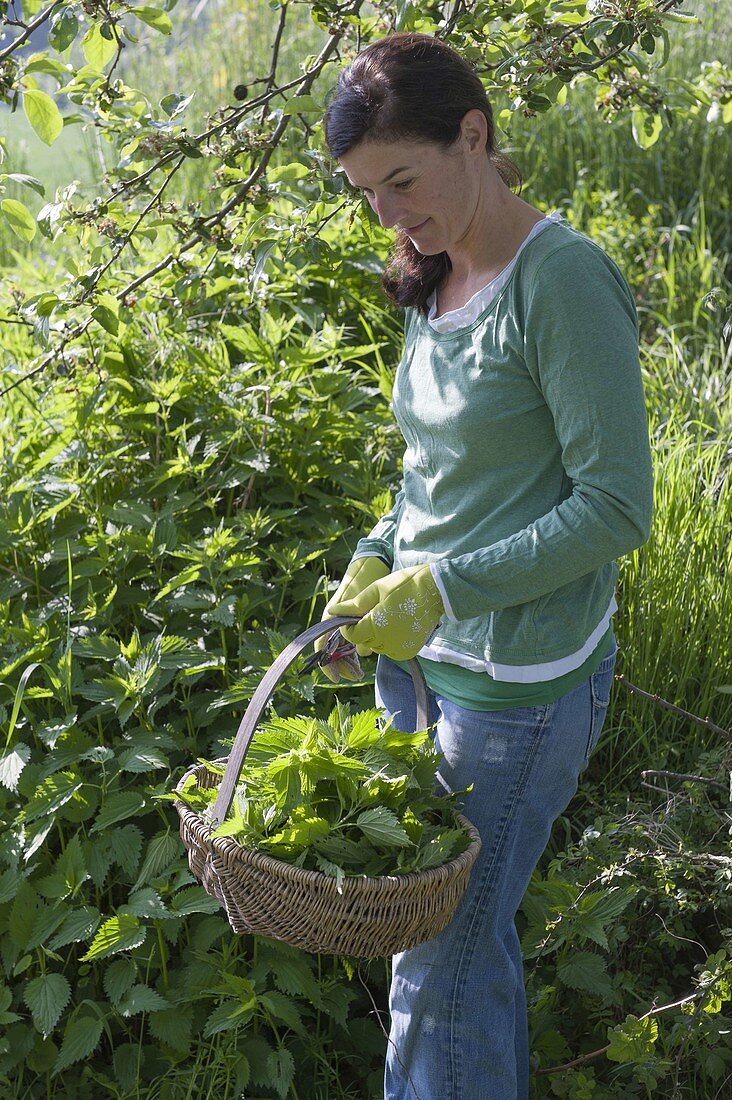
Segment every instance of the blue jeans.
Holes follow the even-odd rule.
[[[430,722],[436,724],[435,741],[444,758],[437,776],[443,787],[458,791],[474,785],[465,802],[465,813],[478,829],[483,843],[466,892],[450,925],[436,937],[393,958],[390,998],[391,1028],[385,1075],[385,1100],[527,1100],[529,1070],[527,1016],[521,953],[514,918],[533,871],[549,839],[552,827],[575,793],[579,777],[600,734],[611,690],[616,652],[611,653],[587,681],[552,704],[489,712],[471,711],[429,692]],[[397,728],[413,731],[417,720],[411,676],[385,657],[378,658],[375,699],[392,717]]]

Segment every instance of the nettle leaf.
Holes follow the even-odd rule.
[[[84,962],[102,958],[140,946],[146,938],[146,929],[135,915],[122,913],[105,921],[95,936],[89,949],[80,961]]]
[[[56,973],[47,973],[37,977],[26,985],[23,995],[24,1002],[31,1011],[35,1027],[45,1038],[52,1031],[71,997],[71,987],[68,981],[63,975]]]
[[[390,810],[384,807],[377,806],[363,811],[355,821],[366,837],[377,844],[398,847],[409,847],[412,843],[404,828],[399,822],[395,814]]]
[[[57,951],[62,947],[70,944],[88,940],[95,932],[101,920],[99,911],[94,907],[82,907],[71,912],[64,920],[56,934],[47,945],[50,950]]]
[[[105,992],[114,1005],[118,1005],[122,998],[134,984],[137,973],[136,963],[130,958],[115,959],[106,969],[103,978],[103,984]]]
[[[143,839],[142,829],[135,825],[128,825],[114,831],[112,835],[112,851],[113,861],[124,870],[127,874],[132,875],[137,871],[141,854]]]
[[[276,1020],[284,1024],[297,1034],[304,1037],[306,1033],[303,1023],[301,1014],[296,1004],[290,997],[276,991],[261,993],[258,999],[259,1005],[263,1008]]]
[[[161,1043],[172,1048],[176,1051],[186,1052],[189,1048],[192,1033],[193,1015],[193,1008],[189,1006],[181,1006],[177,1005],[173,1008],[165,1008],[155,1012],[151,1017],[148,1025],[153,1036]]]
[[[145,805],[145,797],[138,791],[130,791],[128,792],[118,792],[108,797],[101,808],[90,833],[96,832],[106,828],[110,825],[130,817],[138,815]]]
[[[11,791],[17,790],[18,782],[20,775],[30,758],[31,754],[31,747],[24,743],[18,743],[11,749],[6,749],[0,756],[0,783]]]
[[[248,1002],[243,1003],[238,999],[227,999],[210,1014],[206,1022],[203,1034],[206,1039],[218,1033],[238,1027],[247,1022],[253,1014],[253,1004]]]
[[[270,1084],[283,1100],[287,1095],[294,1080],[295,1072],[295,1065],[293,1056],[287,1049],[281,1048],[269,1056],[267,1060],[267,1070]]]
[[[121,1015],[127,1017],[146,1012],[156,1012],[170,1007],[169,1002],[154,990],[145,984],[137,984],[131,988],[127,994],[123,997],[118,1006],[118,1010]]]
[[[557,963],[557,976],[568,987],[604,997],[609,997],[612,992],[612,986],[607,971],[607,962],[597,954],[585,951],[575,951]]]
[[[170,915],[180,916],[195,913],[217,913],[221,907],[220,901],[208,895],[202,887],[194,885],[181,890],[173,896],[171,907],[174,912]]]
[[[133,888],[137,888],[144,884],[152,881],[161,875],[182,854],[183,846],[178,834],[169,829],[151,839],[147,847],[143,864]]]
[[[95,1050],[99,1043],[103,1029],[103,1021],[98,1019],[87,1017],[77,1017],[69,1021],[67,1026],[61,1048],[53,1068],[53,1077],[70,1065],[86,1058]]]
[[[165,906],[157,892],[148,886],[130,895],[127,903],[124,907],[124,912],[129,912],[138,917],[152,919],[166,919],[173,915]]]
[[[24,817],[26,821],[32,821],[39,817],[48,818],[69,801],[74,795],[83,786],[83,782],[76,773],[63,772],[46,779],[40,784],[36,788],[24,811]]]

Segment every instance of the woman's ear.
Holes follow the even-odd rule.
[[[469,152],[482,154],[485,150],[488,137],[487,121],[482,111],[476,108],[466,112],[461,121],[461,135]]]

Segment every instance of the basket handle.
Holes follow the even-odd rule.
[[[357,622],[359,617],[341,616],[314,624],[294,639],[279,655],[267,671],[251,699],[239,726],[218,792],[213,812],[213,828],[223,822],[229,810],[246,755],[258,723],[284,673],[303,651],[318,638],[345,624]],[[427,693],[426,684],[417,660],[413,659],[407,662],[415,686],[418,731],[429,726]]]

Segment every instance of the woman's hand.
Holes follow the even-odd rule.
[[[348,600],[333,601],[329,606],[332,615],[362,616],[360,623],[341,627],[342,636],[355,645],[360,656],[375,651],[396,660],[406,660],[415,656],[431,636],[445,611],[442,598],[427,564],[397,571],[374,581]]]
[[[333,610],[344,602],[354,600],[364,589],[390,574],[390,567],[380,558],[373,556],[364,556],[356,559],[350,563],[338,588],[325,607],[321,621],[332,618],[342,612]],[[353,680],[352,667],[348,662],[336,660],[320,667],[323,674],[334,683],[338,683],[341,679]],[[317,640],[314,644],[314,649],[317,653],[324,648],[328,635]]]

